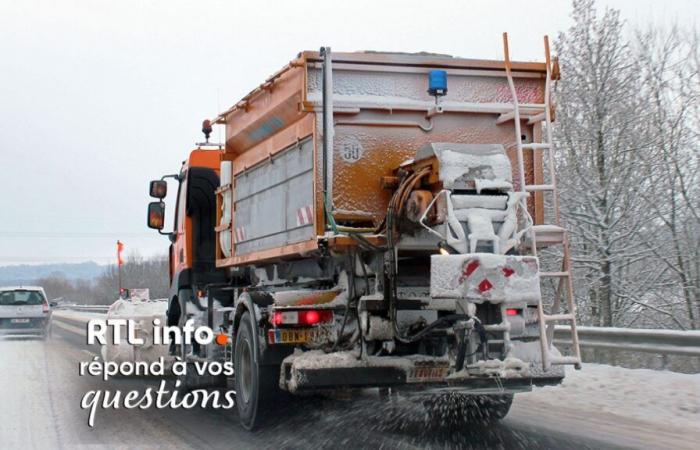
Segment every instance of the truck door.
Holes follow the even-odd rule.
[[[181,178],[178,190],[178,194],[176,203],[175,222],[174,230],[175,236],[174,242],[171,246],[171,253],[170,257],[172,274],[175,278],[180,271],[188,267],[187,261],[188,257],[188,251],[187,227],[186,225],[187,217],[185,213],[187,192],[187,177],[186,171]]]

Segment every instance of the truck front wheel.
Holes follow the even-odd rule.
[[[269,405],[276,392],[279,391],[278,382],[278,372],[275,367],[260,365],[259,351],[254,341],[253,328],[250,316],[247,312],[242,315],[235,340],[234,359],[236,402],[240,420],[243,427],[248,430],[256,429],[263,423],[270,410]]]

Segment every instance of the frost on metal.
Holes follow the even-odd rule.
[[[294,393],[304,382],[303,375],[305,370],[314,370],[344,368],[380,367],[399,369],[406,373],[406,378],[410,381],[413,370],[422,363],[440,363],[445,371],[449,366],[449,359],[416,354],[403,356],[370,356],[360,357],[359,350],[326,353],[320,350],[301,351],[297,349],[293,354],[285,358],[282,365],[288,367],[293,377],[289,380],[284,380],[284,370],[281,374],[280,384]]]
[[[468,378],[472,376],[483,377],[483,376],[503,378],[515,378],[526,377],[530,375],[530,364],[520,359],[508,356],[503,360],[496,359],[480,360],[448,376],[446,380],[456,380]]]
[[[431,298],[467,299],[479,303],[486,301],[494,303],[511,303],[527,301],[537,302],[540,297],[539,271],[537,258],[532,256],[514,256],[477,253],[458,255],[431,255]]]
[[[443,143],[432,143],[419,149],[415,159],[418,161],[435,155],[440,163],[440,169],[439,176],[445,188],[459,188],[462,184],[464,188],[469,182],[474,183],[479,181],[480,185],[488,188],[494,184],[500,187],[511,187],[512,177],[511,165],[502,145]]]
[[[480,246],[488,245],[493,253],[502,254],[517,246],[522,232],[518,232],[518,208],[527,193],[513,191],[511,163],[502,144],[480,145],[449,143],[432,143],[421,148],[415,157],[418,161],[435,156],[439,163],[439,178],[444,189],[452,190],[447,196],[447,218],[461,242],[454,248],[462,253],[484,251]],[[462,238],[457,221],[467,224],[467,234]],[[489,194],[481,195],[485,189]]]

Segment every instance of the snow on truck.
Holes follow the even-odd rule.
[[[182,326],[189,318],[229,336],[229,344],[172,348],[188,361],[205,360],[234,361],[237,404],[242,424],[250,430],[262,423],[281,390],[294,394],[370,387],[424,395],[438,404],[443,396],[477,398],[481,414],[497,419],[507,414],[514,393],[562,382],[565,364],[580,366],[567,237],[559,222],[551,129],[554,111],[550,94],[559,69],[545,38],[545,62],[511,62],[504,33],[504,61],[462,59],[443,55],[368,52],[332,54],[329,48],[304,52],[240,101],[202,127],[208,141],[192,151],[176,178],[179,182],[173,232],[164,233],[166,178],[151,182],[148,224],[170,237],[170,272],[172,287],[168,310],[168,324]],[[569,323],[573,337],[568,356],[552,346],[553,324]],[[225,143],[211,146],[208,138],[213,124],[225,125]],[[540,249],[556,246],[558,251],[549,252],[552,262],[538,257]],[[554,290],[541,288],[548,279]]]

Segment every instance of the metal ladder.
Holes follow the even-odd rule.
[[[561,225],[558,195],[556,189],[556,182],[552,133],[552,112],[550,103],[552,74],[552,66],[548,36],[544,37],[546,76],[544,99],[544,104],[528,104],[529,111],[534,113],[523,118],[512,74],[507,33],[503,33],[505,71],[512,98],[513,110],[503,114],[496,120],[498,124],[514,120],[517,151],[517,159],[521,192],[551,194],[554,213],[555,224],[545,225],[532,225],[530,232],[530,249],[533,256],[537,256],[538,235],[542,235],[542,245],[562,245],[562,255],[561,272],[540,272],[540,278],[558,278],[558,283],[550,313],[545,313],[541,295],[537,306],[543,367],[546,371],[551,365],[573,365],[577,369],[581,369],[581,357],[577,330],[570,251],[567,233]],[[546,152],[550,182],[546,184],[526,184],[523,150],[540,151]],[[552,356],[549,352],[554,332],[555,322],[570,322],[572,356]],[[528,125],[544,122],[545,127],[544,142],[526,144],[522,143],[521,120],[527,120]],[[562,293],[565,293],[568,312],[560,313]]]

